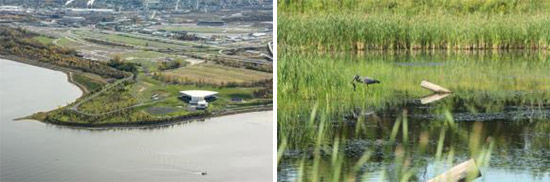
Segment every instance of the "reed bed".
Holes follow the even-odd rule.
[[[437,12],[447,12],[460,15],[461,14],[479,13],[492,14],[503,14],[534,13],[547,11],[550,7],[550,2],[546,0],[283,0],[278,3],[278,12],[295,13],[314,13],[325,12],[332,13],[355,12],[382,13],[380,12],[402,13],[413,14]]]
[[[369,50],[419,50],[448,49],[452,50],[461,49],[537,49],[548,50],[550,46],[550,13],[526,14],[488,15],[484,14],[452,15],[446,13],[434,14],[436,13],[415,15],[388,13],[364,14],[357,13],[335,14],[326,13],[314,14],[290,14],[282,13],[278,18],[278,50],[326,51]]]
[[[497,157],[506,158],[508,150],[514,149],[510,133],[522,132],[529,125],[536,125],[536,132],[547,133],[549,129],[547,107],[550,103],[550,56],[550,1],[542,0],[517,1],[497,0],[488,1],[482,0],[455,1],[443,0],[384,0],[368,1],[346,0],[285,0],[278,3],[278,64],[277,87],[278,107],[277,114],[279,179],[295,181],[425,181],[455,164],[473,157],[481,167],[488,166],[493,152],[497,152]],[[504,113],[511,107],[526,109],[532,114],[528,120],[510,118],[503,122],[455,122],[455,113]],[[430,106],[409,105],[432,93],[419,87],[421,80],[428,80],[448,88],[454,92],[449,98]],[[379,85],[366,86],[359,84],[357,90],[353,92],[352,79],[355,74],[372,77],[381,81]],[[549,148],[543,137],[536,138],[532,150],[536,152]],[[414,114],[426,114],[436,117],[425,120],[407,116],[409,106]],[[508,128],[509,133],[498,133],[491,128]],[[404,108],[402,116],[393,115],[399,110]],[[366,116],[361,113],[373,113],[377,116]],[[436,166],[434,171],[429,171],[428,166]]]
[[[500,53],[485,52],[466,54],[439,52],[437,53],[405,54],[372,53],[361,56],[345,54],[296,54],[288,53],[279,57],[278,68],[278,117],[279,139],[290,138],[294,142],[288,142],[286,147],[312,146],[316,137],[311,128],[318,125],[304,127],[305,123],[313,122],[321,117],[310,118],[312,112],[322,113],[325,120],[338,121],[353,110],[372,110],[395,107],[432,93],[418,86],[422,80],[428,80],[446,87],[453,91],[455,96],[466,99],[473,105],[480,105],[469,110],[493,111],[501,109],[503,103],[530,104],[550,104],[550,76],[548,72],[550,68],[550,59],[547,54],[542,52]],[[382,84],[369,86],[359,85],[355,92],[350,82],[355,74],[366,75],[380,80]],[[440,106],[452,110],[452,106],[456,103]],[[336,132],[327,128],[327,132]]]

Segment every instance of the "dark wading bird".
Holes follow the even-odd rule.
[[[369,77],[362,77],[357,74],[353,77],[352,84],[355,92],[356,88],[356,86],[355,82],[360,82],[358,83],[366,84],[367,86],[371,84],[375,84],[380,83],[380,81]]]

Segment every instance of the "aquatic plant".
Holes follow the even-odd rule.
[[[532,15],[517,14],[495,15],[471,14],[458,16],[446,13],[437,13],[413,15],[398,13],[385,13],[367,14],[357,13],[335,14],[287,14],[283,13],[278,18],[278,51],[293,50],[309,51],[386,50],[413,50],[422,49],[426,50],[441,49],[546,49],[550,49],[550,14],[544,13]]]
[[[278,161],[279,171],[282,168],[294,170],[295,176],[294,181],[412,181],[426,181],[428,176],[422,176],[428,169],[428,162],[436,166],[431,175],[440,173],[457,163],[469,158],[475,159],[478,166],[485,167],[489,165],[495,141],[483,134],[481,129],[482,125],[478,123],[474,124],[475,129],[470,133],[459,130],[451,117],[444,119],[441,125],[434,128],[435,132],[428,129],[421,132],[420,137],[410,138],[407,137],[417,136],[407,130],[407,111],[393,123],[391,135],[379,136],[375,143],[359,149],[353,149],[359,147],[352,144],[357,141],[348,134],[355,132],[361,133],[372,132],[365,128],[355,127],[356,131],[351,131],[344,129],[334,131],[335,127],[328,127],[333,121],[327,120],[324,112],[316,112],[317,107],[313,107],[310,118],[319,118],[309,122],[303,127],[310,127],[305,134],[314,136],[315,143],[311,148],[289,149],[286,143],[292,143],[294,138],[282,138],[278,150]],[[469,148],[461,148],[451,141],[469,143]],[[303,151],[296,155],[284,155],[285,150],[296,151]],[[367,142],[371,139],[364,139],[360,141]],[[355,154],[350,150],[358,150]],[[403,139],[397,139],[398,134]],[[282,172],[278,173],[289,173],[288,171]],[[475,179],[471,177],[468,181]],[[294,166],[293,169],[287,166]]]
[[[544,100],[549,98],[550,82],[547,71],[550,67],[549,57],[546,53],[538,52],[482,52],[458,53],[439,51],[439,52],[380,54],[371,52],[367,55],[352,56],[344,54],[296,54],[289,52],[279,56],[278,69],[278,115],[280,121],[307,115],[307,108],[311,108],[315,102],[321,103],[319,110],[330,110],[330,113],[347,113],[351,110],[358,108],[382,108],[404,103],[412,98],[419,98],[432,93],[419,87],[421,80],[427,80],[441,84],[450,89],[457,95],[468,98],[473,102],[486,102],[485,97],[505,101],[520,94],[525,101],[534,100]],[[353,91],[352,80],[355,74],[368,75],[381,80],[382,84],[370,86],[359,85],[357,91]],[[332,108],[326,105],[331,102]]]

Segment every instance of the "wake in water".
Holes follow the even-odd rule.
[[[174,165],[175,164],[164,164],[161,166],[165,166],[164,167],[160,169],[162,169],[165,171],[172,171],[178,173],[183,173],[193,175],[199,175],[204,176],[208,174],[207,171],[202,171],[190,169],[188,169]]]

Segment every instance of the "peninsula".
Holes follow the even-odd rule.
[[[68,80],[76,85],[83,91],[83,95],[72,103],[54,110],[35,113],[28,117],[48,123],[60,125],[83,127],[138,127],[151,125],[168,124],[183,121],[231,114],[264,110],[272,110],[272,81],[271,64],[251,64],[245,61],[240,62],[237,56],[229,55],[214,55],[222,50],[238,54],[239,49],[203,47],[194,48],[198,50],[177,52],[173,49],[152,49],[130,48],[107,43],[81,39],[77,41],[77,36],[64,46],[59,44],[69,37],[56,37],[38,33],[24,28],[3,25],[0,29],[0,57],[6,59],[65,72],[68,76]],[[210,99],[208,107],[197,107],[179,93],[185,90],[207,90],[218,93]],[[111,53],[107,60],[95,60],[85,54],[91,47],[76,47],[83,50],[72,49],[70,44],[88,44],[106,49],[110,47],[115,50],[124,49],[121,53]],[[207,53],[200,52],[209,49],[215,50]]]

